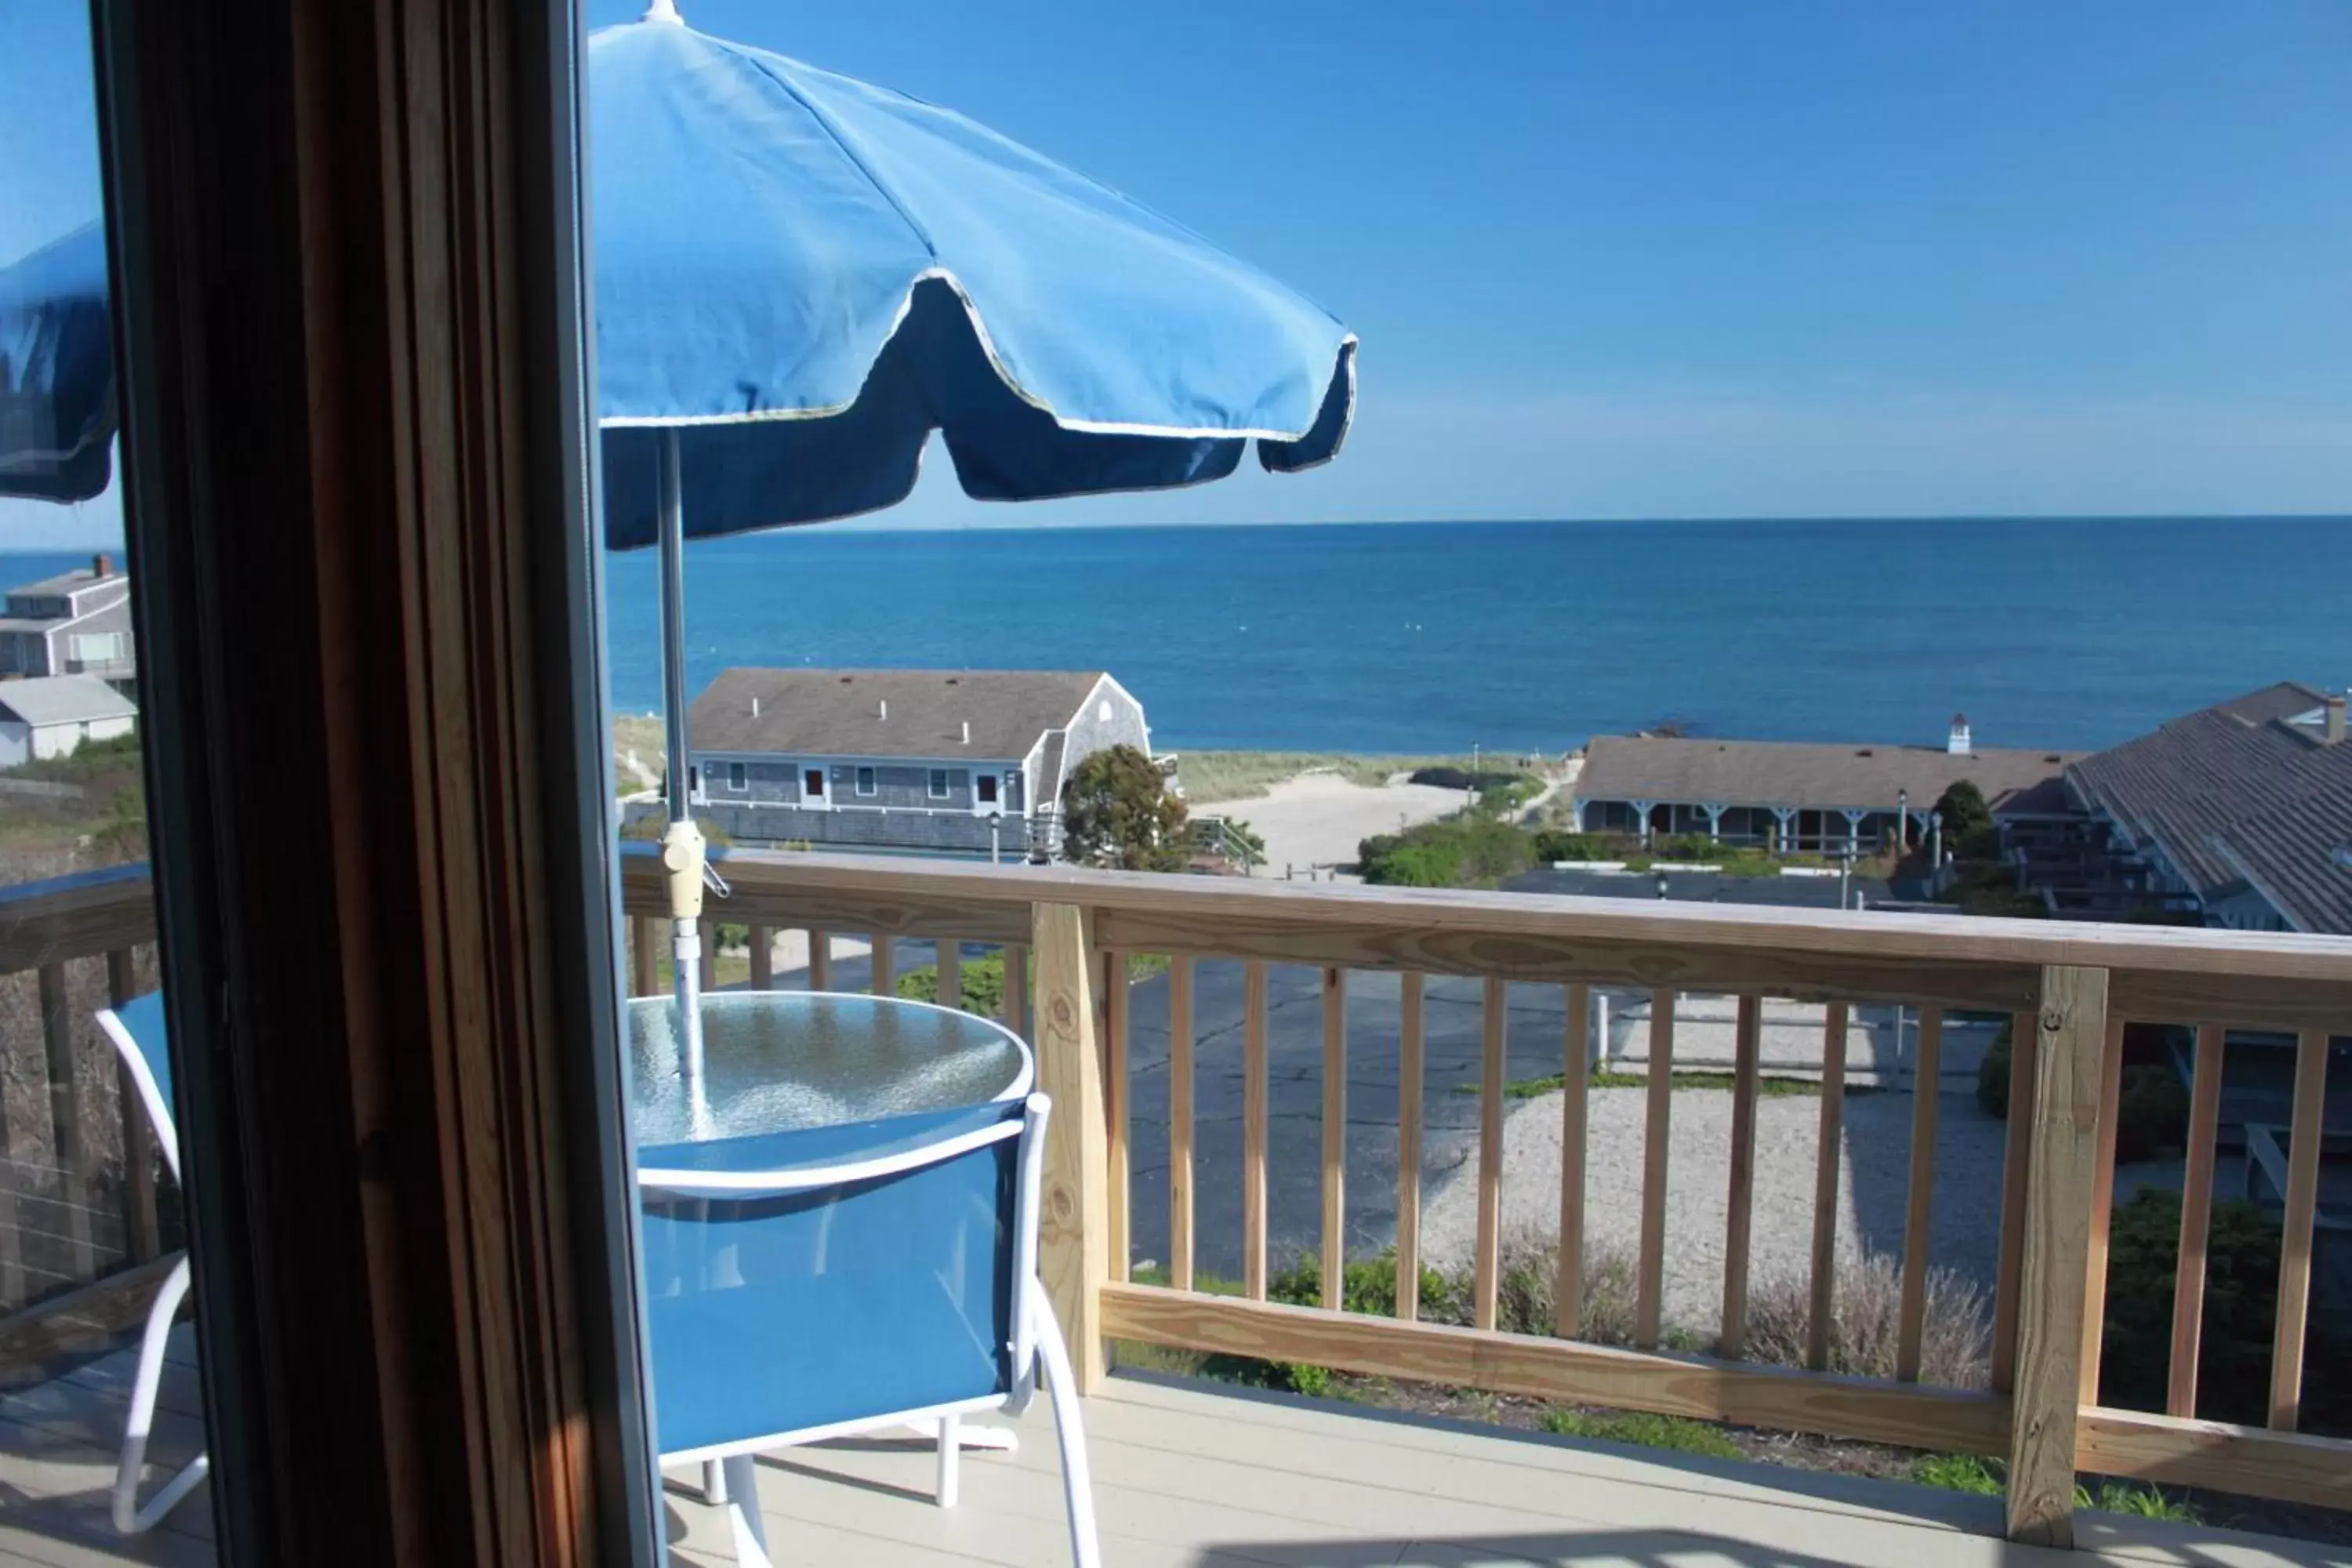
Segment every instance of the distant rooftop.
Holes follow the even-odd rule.
[[[1641,800],[1802,807],[1892,809],[1899,791],[1906,792],[1914,806],[1925,810],[1956,782],[1972,780],[1996,812],[2063,810],[2061,771],[2081,753],[2045,751],[1980,749],[1956,753],[1941,746],[1806,743],[1643,735],[1598,737],[1591,742],[1574,793],[1579,800]]]
[[[137,707],[103,680],[89,675],[74,674],[0,681],[0,715],[37,727],[136,716]]]
[[[2154,841],[2205,901],[2251,888],[2300,930],[2352,933],[2352,858],[2338,853],[2352,843],[2352,741],[2327,739],[2329,694],[2300,683],[2282,682],[2171,721],[2150,734],[2073,763],[2067,776],[2083,799]]]
[[[47,596],[67,595],[106,582],[123,580],[127,574],[117,569],[111,554],[102,552],[93,556],[91,566],[77,568],[35,582],[9,586],[4,591],[7,595]]]
[[[722,672],[694,701],[689,714],[691,746],[696,751],[765,752],[825,756],[1022,759],[1046,731],[1066,727],[1103,675],[1098,671],[840,669],[785,669],[739,668]]]

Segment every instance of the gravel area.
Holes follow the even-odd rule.
[[[1664,1314],[1669,1322],[1710,1331],[1719,1321],[1727,1198],[1732,1096],[1726,1090],[1685,1089],[1673,1095],[1668,1166]],[[1969,1094],[1948,1092],[1940,1097],[1929,1248],[1931,1264],[1960,1271],[1990,1291],[1998,1252],[2004,1123],[1983,1115]],[[1817,1096],[1793,1096],[1759,1100],[1750,1281],[1809,1269],[1821,1102]],[[1838,1239],[1842,1255],[1868,1251],[1900,1256],[1904,1244],[1913,1096],[1906,1091],[1849,1095],[1840,1163]],[[1591,1246],[1633,1253],[1639,1245],[1646,1090],[1622,1087],[1591,1091],[1588,1121],[1587,1227]],[[1557,1091],[1519,1103],[1506,1119],[1502,1223],[1506,1238],[1555,1238],[1562,1155],[1562,1095]],[[1424,1251],[1432,1264],[1445,1270],[1469,1267],[1475,1247],[1475,1154],[1446,1175],[1424,1202]]]

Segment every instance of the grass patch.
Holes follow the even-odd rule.
[[[1816,1080],[1767,1077],[1759,1079],[1759,1098],[1819,1098],[1822,1085]],[[1673,1072],[1672,1080],[1675,1089],[1728,1090],[1735,1085],[1734,1074],[1695,1070]],[[1537,1098],[1564,1088],[1564,1075],[1510,1080],[1503,1088],[1505,1099],[1522,1100]],[[1647,1086],[1647,1074],[1601,1070],[1589,1076],[1591,1089],[1629,1089]],[[1874,1086],[1847,1083],[1844,1093],[1851,1097],[1874,1092]],[[1480,1091],[1477,1084],[1458,1084],[1452,1092],[1473,1096]]]
[[[2190,1524],[2203,1523],[2201,1512],[2193,1502],[2152,1486],[2104,1479],[2096,1489],[2079,1483],[2074,1490],[2074,1508]],[[1923,1454],[1912,1466],[1909,1479],[1920,1485],[1972,1495],[1999,1496],[2005,1491],[2006,1469],[2003,1460],[1959,1454]]]
[[[1557,1408],[1546,1412],[1541,1422],[1542,1429],[1549,1433],[1686,1453],[1713,1458],[1741,1459],[1747,1456],[1718,1426],[1687,1418],[1641,1412],[1595,1413]]]
[[[1265,796],[1275,785],[1308,772],[1328,772],[1365,787],[1382,786],[1392,774],[1426,767],[1467,764],[1468,757],[1424,756],[1261,751],[1205,751],[1182,752],[1178,774],[1192,807]]]

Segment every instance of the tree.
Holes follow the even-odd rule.
[[[1073,862],[1127,869],[1169,871],[1182,870],[1188,863],[1190,837],[1184,801],[1169,791],[1160,769],[1139,749],[1123,743],[1090,753],[1076,767],[1063,791],[1064,851]]]
[[[1971,847],[1982,846],[1995,835],[1995,824],[1980,789],[1971,780],[1960,779],[1948,787],[1935,804],[1934,810],[1941,816],[1944,842],[1962,858],[1974,858]]]

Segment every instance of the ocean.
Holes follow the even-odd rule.
[[[1142,700],[1160,746],[1410,752],[1561,751],[1600,734],[1676,722],[1692,735],[1939,744],[1954,711],[1968,713],[1979,746],[2099,747],[2233,693],[2285,678],[2336,687],[2352,680],[2352,519],[1426,523],[1423,524],[875,531],[812,528],[688,546],[688,664],[695,688],[732,664],[1108,668]],[[650,552],[607,557],[611,690],[617,710],[648,712],[660,703],[654,558]],[[79,556],[8,558],[10,583],[61,568]]]

